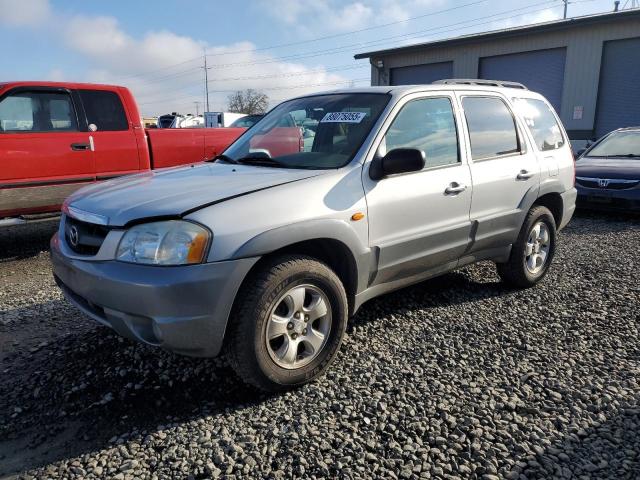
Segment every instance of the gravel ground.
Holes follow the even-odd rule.
[[[490,479],[579,478],[640,479],[640,219],[581,215],[561,234],[554,266],[541,286],[525,291],[511,291],[500,285],[493,265],[483,263],[369,302],[349,324],[347,340],[329,373],[317,383],[283,395],[266,397],[239,383],[223,360],[186,359],[124,340],[75,312],[63,299],[52,281],[46,248],[54,223],[0,230],[0,478],[213,478],[229,476],[260,478],[473,478]]]

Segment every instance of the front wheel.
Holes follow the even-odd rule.
[[[506,283],[521,288],[531,287],[538,283],[546,274],[550,265],[555,252],[556,240],[556,226],[553,214],[544,206],[534,206],[528,212],[516,242],[513,244],[509,260],[505,263],[498,264],[497,269],[501,279]]]
[[[266,391],[278,391],[307,383],[319,377],[333,360],[340,346],[347,323],[347,300],[344,288],[336,274],[325,264],[309,257],[297,256],[286,256],[273,259],[267,263],[246,282],[238,296],[231,319],[227,350],[230,363],[238,375],[246,382]]]

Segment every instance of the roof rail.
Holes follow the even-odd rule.
[[[432,82],[432,84],[444,84],[467,85],[471,85],[488,86],[499,87],[514,88],[528,90],[524,84],[517,82],[496,80],[474,79],[443,79]]]

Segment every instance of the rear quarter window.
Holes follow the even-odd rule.
[[[103,131],[117,131],[128,130],[128,122],[125,111],[120,98],[115,92],[102,90],[80,90],[79,93],[83,103],[88,124],[95,124],[98,132]]]
[[[547,151],[557,149],[563,146],[565,142],[561,129],[555,116],[551,108],[543,100],[524,98],[514,98],[513,101],[516,112],[520,115],[531,132],[537,147],[540,151]]]

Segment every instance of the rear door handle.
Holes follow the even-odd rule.
[[[462,192],[466,190],[467,186],[463,184],[458,184],[457,182],[453,182],[446,188],[444,193],[447,195],[454,195]]]
[[[91,149],[91,145],[88,143],[72,143],[70,146],[73,151],[86,151]]]
[[[517,180],[526,180],[532,178],[535,174],[526,170],[522,169],[517,175]]]

